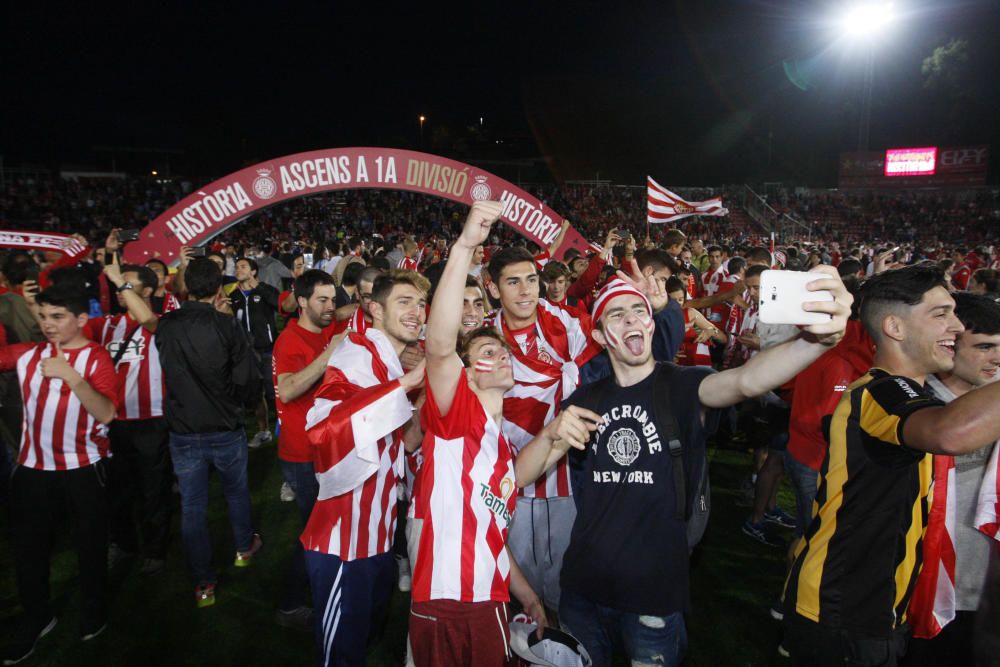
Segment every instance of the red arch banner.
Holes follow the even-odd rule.
[[[291,155],[260,163],[225,176],[197,190],[154,219],[141,231],[139,240],[128,244],[124,252],[128,262],[141,262],[158,257],[169,264],[177,261],[181,245],[200,245],[259,210],[292,199],[324,192],[362,188],[403,190],[437,196],[468,205],[477,200],[498,200],[504,203],[503,221],[535,243],[548,248],[558,235],[564,219],[541,201],[509,182],[477,167],[426,153],[373,147],[353,147],[321,150]],[[576,230],[569,228],[556,256],[575,246],[584,253],[589,245]]]

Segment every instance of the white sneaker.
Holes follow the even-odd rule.
[[[291,502],[295,500],[296,496],[295,492],[287,482],[284,482],[281,487],[280,492],[280,500],[283,502]]]
[[[401,558],[397,557],[396,560],[398,575],[398,587],[401,592],[410,592],[412,587],[412,580],[409,560],[406,558]]]
[[[270,442],[272,439],[272,435],[270,431],[260,431],[249,441],[248,446],[255,449],[260,447],[264,444]]]

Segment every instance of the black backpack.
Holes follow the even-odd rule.
[[[706,530],[711,507],[707,457],[703,457],[701,472],[692,508],[688,507],[684,448],[678,438],[678,427],[675,415],[670,408],[671,387],[670,382],[675,366],[668,362],[658,362],[655,371],[653,395],[657,398],[654,404],[654,417],[662,440],[667,442],[671,457],[676,498],[677,518],[686,522],[688,547],[692,549],[700,542]],[[579,389],[583,394],[578,406],[597,412],[604,397],[614,379],[607,377]]]

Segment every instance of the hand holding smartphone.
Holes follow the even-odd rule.
[[[810,291],[805,287],[811,282],[828,278],[826,274],[818,272],[807,272],[766,270],[761,275],[760,284],[759,321],[768,324],[781,324],[804,325],[822,324],[830,321],[832,316],[826,313],[805,311],[802,307],[803,302],[820,301],[833,301],[833,296],[829,290]]]

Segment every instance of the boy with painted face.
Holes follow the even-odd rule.
[[[515,385],[509,347],[494,328],[477,328],[463,336],[466,317],[458,306],[461,291],[468,293],[466,268],[477,246],[484,242],[503,208],[499,202],[474,202],[460,237],[452,247],[431,307],[426,336],[426,397],[420,414],[424,436],[421,451],[423,462],[414,484],[410,531],[413,577],[410,637],[414,662],[418,667],[444,665],[505,665],[510,657],[507,601],[512,590],[532,616],[544,621],[544,611],[536,594],[511,572],[513,566],[505,544],[516,501],[512,448],[501,430],[504,394]]]
[[[826,267],[827,277],[810,283],[813,290],[830,289],[836,300],[805,304],[807,309],[832,314],[829,323],[807,327],[802,337],[761,353],[739,368],[719,373],[705,367],[684,367],[655,361],[651,350],[654,305],[667,300],[663,284],[650,276],[645,284],[622,273],[600,291],[593,308],[593,338],[609,352],[614,377],[583,387],[564,403],[562,412],[517,456],[516,471],[518,486],[529,484],[573,448],[585,451],[584,467],[576,497],[579,510],[562,568],[561,624],[582,642],[596,665],[612,664],[613,646],[624,644],[632,662],[677,665],[682,660],[687,642],[683,614],[689,611],[687,520],[705,464],[705,441],[715,409],[727,407],[783,384],[839,340],[846,324],[851,298],[833,268]],[[679,502],[674,465],[683,465],[683,503]],[[680,443],[682,457],[671,456],[669,442],[674,439]],[[669,397],[656,393],[657,386],[670,386]],[[669,384],[656,381],[660,373],[669,373]]]

